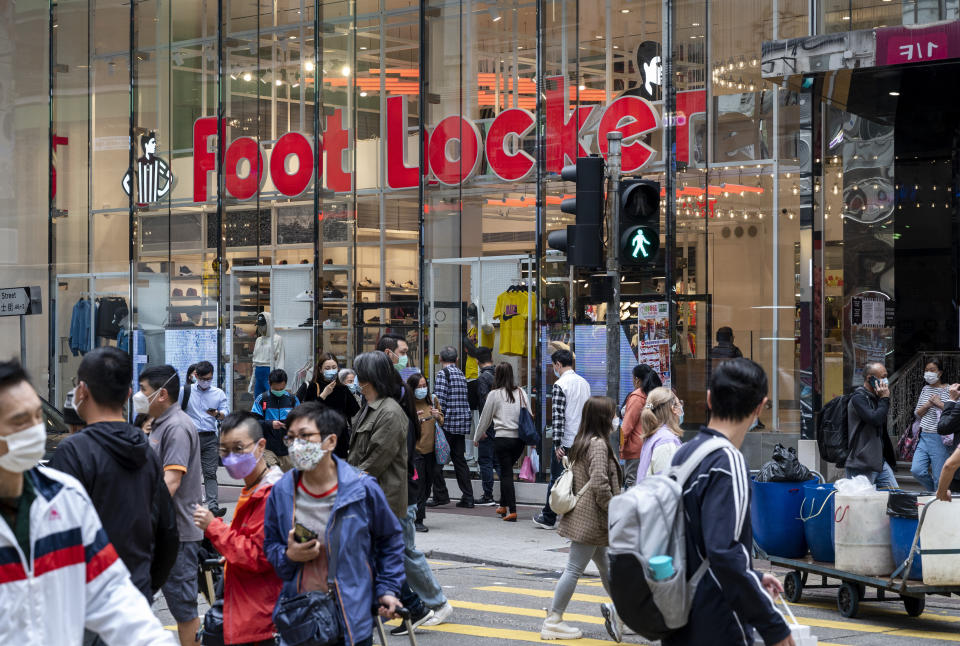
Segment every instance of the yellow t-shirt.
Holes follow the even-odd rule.
[[[528,300],[529,296],[526,291],[508,291],[499,295],[495,307],[494,318],[500,320],[500,341],[499,352],[504,355],[521,356],[526,356],[527,348],[527,330]]]
[[[464,372],[466,380],[472,380],[478,378],[479,374],[478,362],[474,357],[467,355],[464,367]],[[476,345],[478,340],[478,332],[475,325],[467,329],[467,336],[470,341]]]

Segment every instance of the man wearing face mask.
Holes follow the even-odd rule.
[[[226,510],[218,506],[218,493],[217,470],[219,465],[218,450],[218,423],[224,419],[229,412],[229,404],[225,391],[213,385],[214,367],[208,360],[196,363],[196,386],[192,388],[189,400],[184,410],[193,422],[198,434],[207,507],[218,517],[224,517]]]
[[[77,478],[86,489],[101,519],[106,534],[130,572],[135,585],[149,601],[165,581],[176,558],[179,541],[175,515],[159,459],[141,430],[126,422],[123,409],[132,392],[128,381],[133,369],[129,354],[112,347],[103,347],[86,354],[77,370],[78,384],[74,392],[73,405],[88,424],[82,431],[63,440],[52,457],[50,466]]]
[[[886,367],[882,363],[870,361],[863,367],[864,384],[856,389],[850,398],[847,410],[849,435],[848,440],[849,453],[845,465],[847,478],[862,474],[879,488],[897,489],[898,485],[893,468],[896,463],[896,455],[886,429],[890,398]]]
[[[288,417],[288,433],[286,440],[294,466],[273,488],[267,502],[264,523],[264,545],[267,557],[284,583],[282,597],[310,591],[328,592],[330,578],[336,585],[343,630],[340,646],[371,646],[373,630],[371,609],[377,607],[381,616],[392,616],[399,606],[398,596],[404,579],[403,546],[400,525],[377,481],[334,456],[333,451],[346,425],[345,420],[336,412],[316,401],[295,408]]]
[[[169,609],[177,623],[181,646],[197,646],[196,635],[199,625],[197,605],[198,585],[197,575],[200,543],[204,533],[193,524],[193,513],[197,505],[203,503],[203,485],[198,437],[194,424],[177,403],[181,385],[176,370],[170,365],[148,365],[141,371],[139,379],[140,390],[134,394],[133,402],[136,413],[146,413],[155,419],[148,442],[157,453],[164,471],[164,480],[173,499],[180,539],[180,545],[175,564],[162,588]]]
[[[130,575],[110,541],[83,486],[72,477],[60,471],[37,466],[44,452],[46,431],[41,401],[18,362],[1,362],[0,371],[0,547],[0,643],[24,646],[81,646],[85,628],[100,635],[109,644],[171,645],[174,641],[150,610],[149,604],[130,579]]]
[[[267,444],[259,420],[249,413],[231,413],[224,421],[219,440],[219,454],[230,476],[244,482],[231,523],[227,525],[201,505],[195,508],[193,520],[227,562],[224,572],[224,641],[228,644],[273,644],[274,626],[272,616],[282,585],[264,551],[264,517],[267,499],[273,486],[284,475],[280,468],[268,466],[264,458]]]

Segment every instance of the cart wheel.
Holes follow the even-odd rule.
[[[795,571],[788,572],[784,580],[784,595],[788,602],[795,603],[801,600],[803,588],[803,583],[801,575]]]
[[[916,597],[904,596],[902,599],[907,614],[911,617],[916,617],[921,615],[925,608],[925,596]]]
[[[841,615],[847,618],[853,618],[858,615],[861,596],[859,590],[859,586],[844,581],[839,588],[837,598],[838,609]]]

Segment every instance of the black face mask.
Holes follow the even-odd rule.
[[[257,320],[257,326],[262,327],[266,326],[266,320],[263,314],[262,313],[258,315]]]

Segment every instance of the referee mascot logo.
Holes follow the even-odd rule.
[[[163,160],[156,156],[157,142],[156,133],[151,131],[140,136],[140,144],[144,154],[136,161],[136,171],[128,170],[123,179],[122,185],[125,193],[130,197],[132,189],[132,183],[135,178],[137,185],[137,206],[143,207],[163,199],[169,192],[172,186],[173,178],[169,165]]]

